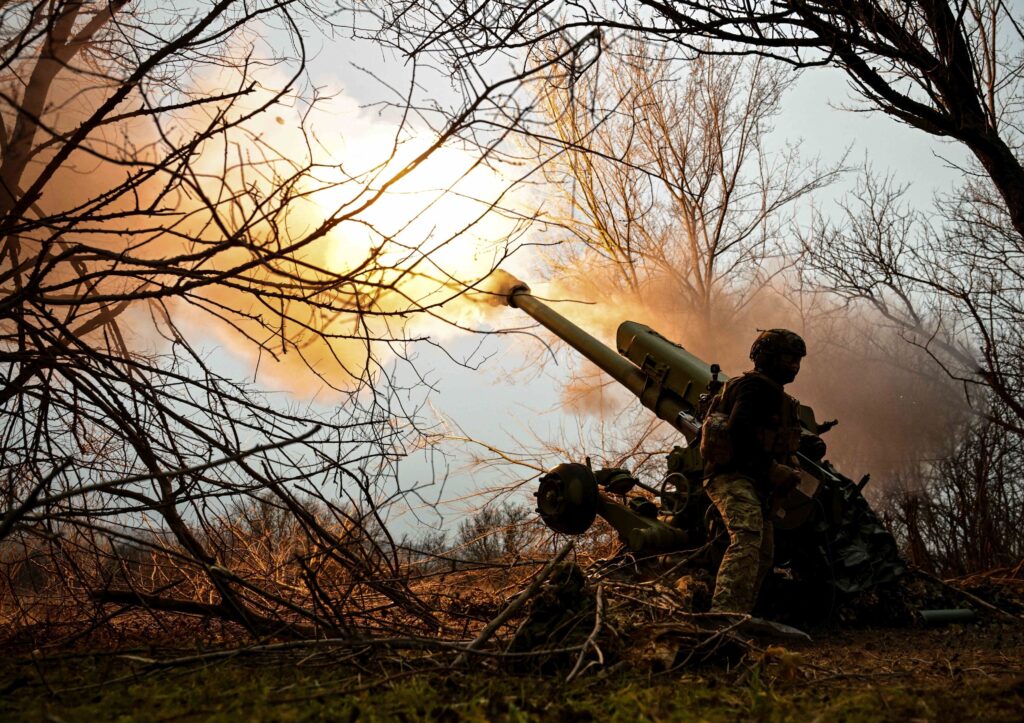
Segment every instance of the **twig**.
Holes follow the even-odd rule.
[[[707,551],[711,547],[711,542],[708,542],[689,553],[685,557],[657,576],[653,581],[656,582],[672,575],[677,571]]]
[[[570,683],[576,677],[580,670],[587,653],[589,647],[593,647],[598,657],[598,664],[604,664],[603,654],[595,641],[603,625],[604,609],[603,588],[603,584],[598,584],[596,594],[596,605],[594,626],[589,636],[582,646],[574,667],[566,678],[566,684]]]
[[[864,680],[868,680],[884,678],[912,676],[916,676],[920,673],[916,671],[877,671],[879,672],[861,673],[836,673],[808,680],[803,684],[810,685],[835,680],[851,679]]]
[[[531,598],[573,547],[573,541],[569,541],[551,561],[541,570],[528,587],[513,600],[499,615],[494,618],[466,648],[465,652],[458,657],[455,662],[456,667],[465,663],[469,651],[474,651],[489,640],[498,628],[502,625],[524,605],[527,600]]]
[[[10,508],[4,512],[3,516],[0,520],[0,540],[4,539],[18,521],[22,517],[34,507],[41,505],[38,501],[39,495],[61,474],[70,466],[72,460],[68,458],[60,462],[41,482],[37,484],[20,504],[12,504]]]
[[[284,653],[312,648],[341,648],[363,652],[375,647],[402,650],[432,650],[460,652],[460,658],[470,655],[498,658],[526,658],[580,651],[578,646],[517,652],[486,651],[469,648],[467,644],[455,641],[414,637],[396,637],[392,638],[371,638],[298,640],[213,651],[171,659],[159,660],[148,656],[132,654],[117,654],[120,659],[142,664],[147,671],[209,663],[235,657]],[[65,690],[79,690],[78,687]]]
[[[748,650],[757,649],[750,642],[739,639],[733,633],[752,617],[748,614],[709,614],[705,617],[723,617],[727,620],[736,618],[733,622],[713,632],[706,638],[697,643],[689,652],[684,660],[673,668],[685,666],[697,655],[701,655],[701,660],[706,660],[715,653],[718,649],[727,639],[742,646]],[[655,627],[668,630],[672,628],[672,624],[662,624]],[[690,617],[704,617],[702,614],[695,614]]]
[[[1024,617],[1015,615],[992,604],[967,591],[953,585],[932,574],[919,570],[915,570],[918,574],[937,583],[992,613],[1018,623],[1024,622]]]

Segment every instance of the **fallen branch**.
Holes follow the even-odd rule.
[[[750,642],[741,639],[734,634],[742,625],[752,619],[749,614],[735,613],[708,613],[704,614],[698,613],[684,616],[699,620],[720,620],[724,619],[727,624],[723,626],[716,626],[712,631],[688,629],[682,627],[677,623],[667,623],[652,625],[652,628],[669,631],[674,630],[689,635],[699,638],[681,663],[677,663],[670,668],[674,669],[684,667],[698,655],[701,662],[709,660],[727,641],[748,651],[755,648]],[[700,638],[701,634],[707,637]]]
[[[456,659],[455,666],[464,664],[470,651],[474,651],[488,641],[498,629],[524,605],[527,600],[531,598],[573,547],[573,541],[569,541],[560,551],[538,574],[527,588],[514,599],[499,615],[494,618],[466,648],[465,652]]]
[[[996,615],[1013,621],[1018,624],[1024,621],[1024,617],[1015,615],[992,604],[969,592],[947,582],[936,576],[921,570],[915,570],[918,574],[941,585],[947,589],[961,596],[970,602]]]
[[[309,657],[309,649],[316,648],[323,652],[335,652],[339,650],[366,652],[372,649],[440,651],[500,659],[530,658],[579,651],[579,646],[515,652],[468,650],[465,642],[409,636],[388,638],[337,638],[296,640],[279,643],[249,645],[244,647],[219,650],[163,660],[139,654],[117,654],[117,658],[142,664],[147,671],[194,665],[205,665],[218,661],[240,657],[290,653],[298,651]],[[92,685],[79,688],[68,688],[65,692],[97,686]],[[130,679],[135,673],[124,678]]]
[[[574,667],[566,678],[566,684],[570,683],[581,672],[581,667],[586,656],[588,649],[592,646],[598,657],[597,663],[603,665],[604,661],[604,657],[602,652],[596,642],[597,637],[603,626],[604,609],[603,588],[603,584],[598,584],[596,592],[596,600],[595,621],[593,629],[587,639],[582,646]]]
[[[149,610],[183,614],[204,617],[214,617],[232,622],[240,623],[237,612],[223,603],[206,603],[189,599],[167,597],[129,590],[107,590],[90,591],[89,597],[97,603],[139,607]],[[256,626],[256,632],[262,635],[273,636],[283,635],[287,632],[294,636],[303,637],[316,637],[318,631],[311,626],[288,622],[255,615],[249,612],[250,622]]]

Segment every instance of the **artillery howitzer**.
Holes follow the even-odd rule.
[[[699,439],[701,420],[709,399],[727,379],[716,365],[710,365],[645,325],[626,320],[617,329],[618,354],[531,295],[528,286],[520,282],[507,292],[507,304],[525,312],[624,386],[648,408],[682,434],[688,445],[675,448],[669,456],[667,473],[659,487],[646,486],[623,469],[592,470],[588,464],[562,463],[540,478],[536,509],[547,526],[562,534],[583,534],[601,515],[636,556],[652,556],[682,550],[709,550],[714,565],[716,511],[703,490]],[[860,493],[868,477],[855,484],[824,459],[825,447],[820,438],[835,422],[817,423],[812,409],[801,404],[799,413],[804,442],[798,455],[802,481],[798,488],[773,503],[771,511],[776,537],[776,567],[788,569],[802,599],[837,601],[897,580],[906,570],[894,541]],[[624,496],[638,486],[653,494],[657,502],[638,496],[623,505],[611,497]],[[725,540],[717,545],[720,556]]]

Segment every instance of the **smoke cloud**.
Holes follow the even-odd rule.
[[[907,343],[892,326],[869,310],[838,306],[818,292],[786,289],[778,282],[735,294],[725,292],[706,309],[687,308],[682,292],[663,277],[651,276],[637,288],[625,288],[616,269],[591,259],[579,273],[561,269],[559,279],[547,285],[534,284],[538,296],[575,303],[551,303],[558,311],[614,348],[615,330],[623,320],[645,323],[708,362],[717,362],[731,376],[752,368],[748,350],[759,329],[782,327],[801,333],[809,349],[799,377],[786,390],[814,409],[819,422],[838,418],[840,424],[825,436],[829,458],[842,472],[855,479],[870,472],[879,488],[886,478],[929,462],[968,413],[961,393],[923,352]],[[617,418],[624,406],[634,402],[593,365],[570,353],[575,362],[573,375],[563,389],[563,407],[572,413]]]
[[[313,109],[293,95],[277,101],[270,89],[283,87],[287,79],[264,70],[256,87],[239,98],[194,105],[162,115],[163,138],[149,119],[133,115],[99,128],[47,183],[38,208],[51,219],[78,218],[83,240],[108,258],[122,256],[117,273],[105,274],[86,294],[148,292],[186,277],[229,275],[227,282],[199,285],[185,295],[171,293],[158,299],[164,310],[139,301],[119,310],[122,330],[132,352],[166,349],[168,319],[190,339],[217,343],[248,367],[263,384],[303,397],[350,386],[402,351],[402,340],[414,336],[445,337],[458,325],[481,323],[486,313],[479,301],[496,298],[479,284],[514,249],[534,203],[525,191],[512,192],[500,169],[482,163],[471,153],[443,145],[421,160],[436,136],[367,113],[341,92]],[[111,89],[68,73],[54,88],[48,125],[57,132],[74,129],[107,97]],[[188,97],[214,98],[252,83],[232,68],[195,77]],[[245,119],[229,131],[210,134],[187,159],[166,159],[168,148],[185,145],[221,119]],[[49,273],[47,284],[72,284],[79,271],[66,263]],[[43,237],[23,241],[28,253],[40,250]],[[25,182],[53,155],[38,156]],[[85,302],[78,314],[95,316],[98,307]],[[132,258],[150,266],[132,274]],[[217,248],[233,232],[239,242]],[[152,270],[162,264],[170,271],[165,277]],[[153,163],[166,165],[147,178]],[[253,265],[258,254],[270,261]],[[141,180],[125,187],[134,173]]]

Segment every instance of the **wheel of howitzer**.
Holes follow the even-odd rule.
[[[557,466],[540,478],[537,494],[537,510],[546,525],[557,532],[565,534],[581,534],[593,524],[597,514],[599,502],[598,486],[593,473],[587,466],[575,463],[564,463]]]

